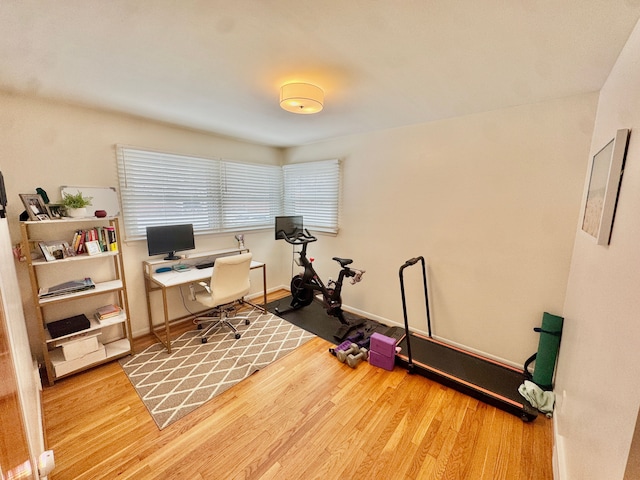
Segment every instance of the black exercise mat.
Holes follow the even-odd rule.
[[[296,310],[285,312],[290,308],[291,296],[271,302],[267,305],[267,310],[297,326],[335,344],[339,344],[342,341],[334,336],[342,325],[338,319],[328,315],[320,302],[316,300],[309,305]],[[364,333],[366,339],[376,332],[399,339],[397,330],[400,330],[400,337],[405,331],[396,327],[389,328],[387,325],[344,311],[345,320],[354,325],[345,337],[353,335],[360,331]],[[279,314],[274,310],[280,309]]]

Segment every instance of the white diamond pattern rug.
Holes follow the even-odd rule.
[[[275,361],[311,339],[314,335],[270,313],[262,314],[259,309],[239,313],[250,318],[250,325],[245,325],[243,320],[233,320],[242,336],[237,340],[227,327],[221,328],[208,337],[208,342],[203,344],[200,337],[201,331],[196,329],[186,332],[172,342],[172,354],[168,353],[162,343],[154,344],[135,356],[122,359],[120,364],[159,428],[164,428],[267,365]]]

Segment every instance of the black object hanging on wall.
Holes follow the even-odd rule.
[[[36,193],[38,193],[41,197],[43,200],[45,204],[49,204],[50,202],[49,198],[45,190],[40,187],[36,188]]]
[[[7,199],[5,187],[2,173],[0,171],[0,218],[5,218],[6,216],[6,211]]]

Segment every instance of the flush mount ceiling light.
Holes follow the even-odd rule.
[[[302,114],[311,114],[319,112],[323,109],[324,93],[322,89],[314,85],[306,83],[289,83],[281,87],[280,98],[280,106],[285,110],[293,113]]]

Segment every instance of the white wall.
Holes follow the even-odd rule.
[[[343,158],[344,184],[340,234],[336,237],[322,237],[308,248],[323,276],[337,273],[337,265],[329,259],[333,256],[353,257],[355,266],[367,271],[361,284],[345,286],[343,300],[350,307],[375,314],[391,323],[403,322],[398,270],[406,259],[423,255],[428,262],[434,330],[436,335],[520,366],[537,348],[538,337],[532,329],[540,324],[543,311],[561,315],[583,184],[584,161],[588,154],[598,94],[587,95],[340,139],[287,150],[287,163],[328,158]],[[420,266],[405,271],[410,323],[417,329],[426,330]]]
[[[617,129],[628,128],[632,130],[610,246],[599,246],[578,228],[564,308],[565,324],[557,372],[556,391],[559,395],[556,416],[556,437],[560,479],[615,480],[623,477],[640,401],[640,384],[637,379],[640,359],[640,219],[640,91],[640,25],[637,25],[600,94],[591,150],[591,156],[613,138]],[[589,160],[585,157],[583,171],[588,172]]]
[[[562,308],[583,184],[584,160],[588,154],[597,97],[595,93],[565,99],[328,141],[286,151],[286,161],[294,162],[338,157],[344,160],[343,208],[339,236],[323,236],[309,249],[323,278],[337,275],[337,264],[330,259],[334,256],[352,257],[356,266],[367,270],[362,284],[344,286],[344,304],[387,322],[401,324],[402,313],[397,270],[406,259],[423,254],[429,263],[434,329],[438,336],[518,365],[537,349],[538,336],[531,330],[540,323],[543,310],[558,314]],[[279,163],[282,151],[123,116],[2,94],[0,166],[7,183],[12,236],[18,242],[18,216],[22,209],[18,196],[41,186],[54,197],[60,185],[117,186],[114,143],[122,143],[176,152]],[[291,247],[283,242],[275,242],[271,231],[249,234],[246,242],[256,256],[268,262],[269,286],[289,285]],[[147,331],[141,260],[146,258],[145,242],[131,242],[123,247],[134,334]],[[425,329],[419,270],[406,271],[411,323],[418,329]],[[196,240],[198,248],[222,248],[234,243],[231,234]],[[25,295],[25,312],[34,322],[30,297]],[[20,268],[24,292],[29,291],[25,268]]]
[[[18,193],[35,193],[36,187],[42,187],[53,202],[60,198],[60,185],[99,186],[118,186],[115,144],[120,143],[172,152],[281,165],[283,152],[276,149],[126,116],[0,93],[0,170],[3,174],[8,198],[7,214],[13,243],[20,242],[19,214],[24,210]],[[141,261],[147,259],[146,241],[128,242],[122,246],[134,336],[148,331],[147,316]],[[17,267],[33,352],[38,353],[36,322],[26,264],[21,262]],[[247,233],[245,242],[257,258],[266,259],[279,254],[278,246],[273,240],[273,231]],[[196,247],[200,250],[232,247],[236,245],[232,234],[196,236]],[[274,285],[279,270],[276,262],[267,269],[269,285]],[[261,274],[256,272],[254,283],[261,286]]]

